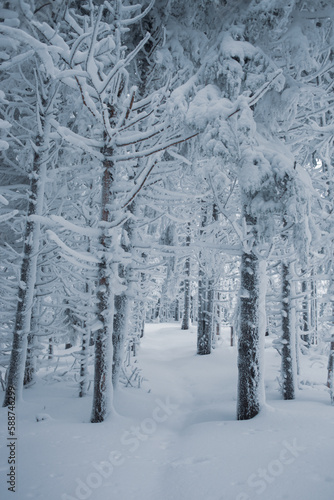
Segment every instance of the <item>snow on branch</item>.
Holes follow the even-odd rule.
[[[0,223],[4,222],[11,219],[12,218],[16,216],[19,212],[18,210],[14,210],[6,214],[0,215]]]
[[[111,81],[121,69],[126,67],[134,58],[147,42],[151,36],[150,33],[146,33],[145,37],[141,41],[132,52],[130,52],[126,58],[118,61],[114,67],[104,79],[100,85],[100,81],[97,86],[97,90],[100,95],[104,92]]]
[[[62,217],[60,216],[52,215],[51,214],[50,219],[55,222],[61,226],[66,230],[68,230],[80,235],[91,237],[99,237],[100,233],[99,229],[92,228],[85,226],[79,226],[68,221]]]
[[[79,226],[68,221],[61,216],[51,215],[48,217],[44,216],[32,215],[28,219],[34,221],[49,227],[61,226],[63,230],[68,230],[74,233],[93,238],[96,238],[100,236],[100,230],[96,228],[92,228],[85,226]]]
[[[24,61],[26,61],[35,54],[35,50],[32,49],[13,57],[10,59],[0,64],[0,71],[5,71],[12,68],[12,67],[21,63]]]
[[[53,52],[58,54],[61,53],[61,49],[55,45],[49,46],[41,42],[27,33],[19,29],[7,26],[0,24],[0,32],[9,37],[19,41],[24,44],[30,46],[34,51],[40,58],[44,64],[45,69],[51,77],[54,77],[54,64],[50,52]]]
[[[137,195],[144,185],[150,174],[157,163],[157,161],[155,161],[152,165],[148,166],[140,176],[141,178],[138,186],[137,183],[134,188],[130,194],[130,198],[128,200],[122,207],[123,209],[131,203]],[[138,183],[138,178],[137,181]]]
[[[80,252],[73,249],[72,249],[61,240],[52,230],[48,229],[46,233],[50,241],[52,241],[58,245],[62,250],[71,256],[76,257],[79,261],[83,261],[90,262],[95,264],[99,264],[100,260],[93,256],[91,253],[87,252]]]
[[[104,160],[104,155],[99,151],[93,148],[100,148],[104,145],[102,142],[91,139],[78,135],[68,128],[60,125],[55,119],[51,119],[50,123],[61,137],[71,144],[87,152],[93,156],[100,160]]]
[[[154,6],[155,0],[151,0],[150,4],[148,6],[144,11],[133,18],[124,20],[121,20],[121,25],[126,26],[128,26],[136,23],[146,16],[147,14],[152,8]]]
[[[123,155],[119,155],[114,157],[114,161],[123,161],[136,159],[150,156],[161,151],[165,150],[170,147],[187,141],[199,135],[196,133],[190,136],[178,138],[174,138],[162,144],[159,144],[151,148],[144,150],[132,153],[128,153]]]

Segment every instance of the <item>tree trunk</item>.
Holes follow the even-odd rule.
[[[316,276],[314,275],[314,271],[312,268],[311,275],[311,311],[310,320],[312,327],[312,341],[313,345],[317,345],[318,343],[318,308],[317,293],[317,289]]]
[[[121,367],[123,363],[124,345],[127,334],[128,318],[129,300],[126,294],[124,292],[123,294],[115,296],[115,310],[113,326],[113,356],[112,379],[114,389],[116,389],[118,385],[119,378]]]
[[[178,297],[175,301],[174,318],[176,322],[179,322],[180,318],[180,311],[179,304],[179,300]],[[189,309],[190,311],[190,306]]]
[[[185,263],[185,268],[184,291],[184,307],[181,328],[183,330],[188,330],[190,327],[190,292],[191,294],[190,285],[190,257],[187,257]],[[187,227],[186,246],[189,247],[191,239],[190,232],[190,222]]]
[[[211,341],[211,347],[214,340],[213,341],[214,333],[214,282],[211,278],[208,282],[207,303],[206,313],[207,317],[207,323],[208,335],[210,335]]]
[[[264,402],[263,362],[264,352],[264,341],[266,325],[265,303],[266,283],[266,261],[258,259],[253,251],[243,253],[241,261],[241,275],[240,312],[240,327],[238,343],[238,386],[237,419],[242,420],[250,419],[258,414]],[[245,221],[248,226],[253,227],[255,233],[256,218],[248,214],[245,209]]]
[[[100,246],[102,255],[99,266],[99,288],[97,296],[98,308],[98,319],[102,326],[96,331],[95,346],[95,359],[94,382],[93,403],[91,419],[92,423],[103,422],[107,417],[112,409],[113,388],[112,387],[112,368],[113,352],[112,339],[113,323],[114,297],[111,288],[111,275],[112,271],[107,254],[111,244],[109,236],[107,237],[103,228],[100,240]],[[110,222],[110,205],[112,197],[111,191],[113,178],[112,175],[113,162],[109,159],[112,155],[113,151],[106,147],[102,150],[106,158],[103,162],[102,197],[101,207],[102,213],[101,218],[102,222]]]
[[[185,265],[185,275],[186,277],[184,281],[184,306],[182,322],[181,329],[184,330],[189,330],[190,326],[190,278],[189,280],[190,272],[190,260],[189,256],[186,260]]]
[[[90,333],[87,329],[87,323],[85,320],[83,323],[82,344],[81,348],[80,369],[80,373],[79,394],[79,398],[87,396],[88,378],[88,367],[89,347]]]
[[[35,344],[35,336],[29,332],[27,342],[27,354],[25,366],[24,379],[23,383],[25,387],[29,385],[34,381],[36,370],[36,365]]]
[[[212,339],[212,335],[209,306],[209,299],[210,297],[208,280],[203,276],[203,272],[204,271],[200,270],[200,278],[198,284],[198,315],[197,338],[197,354],[202,355],[211,354]]]
[[[212,337],[210,329],[210,323],[208,313],[208,291],[209,293],[208,279],[206,275],[206,270],[200,263],[198,287],[198,307],[197,330],[197,354],[202,355],[206,355],[211,353]],[[208,217],[207,216],[207,207],[202,201],[201,214],[201,226],[200,235],[204,234],[204,229],[207,224]]]
[[[45,125],[44,134],[44,138],[38,136],[36,142],[36,148],[33,161],[27,217],[24,242],[23,258],[21,266],[17,308],[13,336],[13,341],[11,355],[9,364],[6,391],[3,406],[5,407],[9,405],[12,398],[14,388],[16,401],[20,400],[22,396],[27,348],[27,337],[30,332],[32,311],[33,307],[38,254],[40,241],[40,223],[32,219],[31,216],[36,215],[42,215],[49,146],[48,140],[50,129],[48,119]]]
[[[306,280],[305,279],[302,283],[302,291],[305,295],[302,305],[303,312],[302,313],[302,329],[304,333],[303,333],[301,337],[306,346],[306,347],[310,347],[310,340],[309,329],[310,325],[308,291],[308,284]]]
[[[282,344],[281,363],[282,385],[282,395],[285,400],[295,399],[296,364],[295,339],[295,331],[294,311],[291,302],[292,296],[291,284],[290,265],[282,262]]]
[[[28,335],[27,352],[25,367],[24,380],[24,386],[27,386],[33,382],[35,378],[36,370],[36,354],[35,352],[36,338],[34,334],[37,330],[38,326],[38,321],[40,310],[40,301],[38,298],[33,308],[31,322],[31,330]]]

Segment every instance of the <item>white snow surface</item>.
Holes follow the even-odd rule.
[[[190,331],[181,331],[179,324],[147,324],[137,360],[146,379],[140,389],[121,387],[115,397],[115,413],[106,423],[90,424],[92,387],[88,396],[82,399],[77,398],[77,385],[69,377],[56,375],[53,370],[41,369],[37,383],[24,391],[24,399],[16,410],[17,432],[16,457],[16,495],[8,491],[5,477],[8,472],[7,409],[1,407],[0,416],[1,441],[0,458],[1,483],[0,496],[2,500],[12,499],[69,500],[78,499],[107,500],[115,498],[119,500],[243,500],[251,499],[290,500],[332,500],[334,490],[334,412],[326,386],[326,357],[314,351],[308,356],[301,356],[300,390],[295,401],[282,401],[276,382],[281,358],[266,336],[265,355],[265,378],[267,402],[261,413],[252,420],[236,422],[237,354],[236,347],[230,347],[228,330],[224,331],[223,339],[210,356],[196,356],[196,329],[193,325]],[[61,356],[57,370],[58,374],[64,373],[74,361]]]

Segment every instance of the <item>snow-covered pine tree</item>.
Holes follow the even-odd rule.
[[[44,194],[47,168],[50,157],[50,122],[54,115],[54,102],[56,90],[54,85],[48,79],[48,75],[44,74],[37,65],[35,72],[36,100],[38,111],[38,134],[34,141],[34,149],[30,175],[31,182],[24,241],[23,258],[21,266],[18,300],[13,337],[13,343],[7,381],[7,389],[3,405],[7,407],[14,386],[17,400],[21,399],[27,346],[27,337],[30,330],[36,279],[36,270],[40,241],[40,222],[32,217],[42,215],[43,211]]]

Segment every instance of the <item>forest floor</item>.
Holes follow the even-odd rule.
[[[236,348],[229,346],[228,332],[210,356],[196,356],[196,328],[181,332],[180,325],[174,324],[148,324],[136,359],[144,379],[141,388],[121,387],[115,397],[116,414],[103,424],[90,424],[91,394],[79,400],[73,378],[64,374],[70,365],[69,357],[60,358],[56,369],[41,368],[36,384],[24,391],[24,400],[17,409],[16,471],[16,494],[7,490],[8,458],[10,451],[7,438],[7,409],[1,407],[0,416],[1,447],[0,452],[0,499],[81,500],[89,499],[96,500],[284,500],[332,500],[334,496],[334,412],[326,386],[326,357],[313,348],[309,355],[301,357],[300,389],[294,401],[281,401],[277,378],[279,373],[280,357],[267,336],[265,354],[266,406],[258,416],[248,421],[236,422],[237,364]]]

